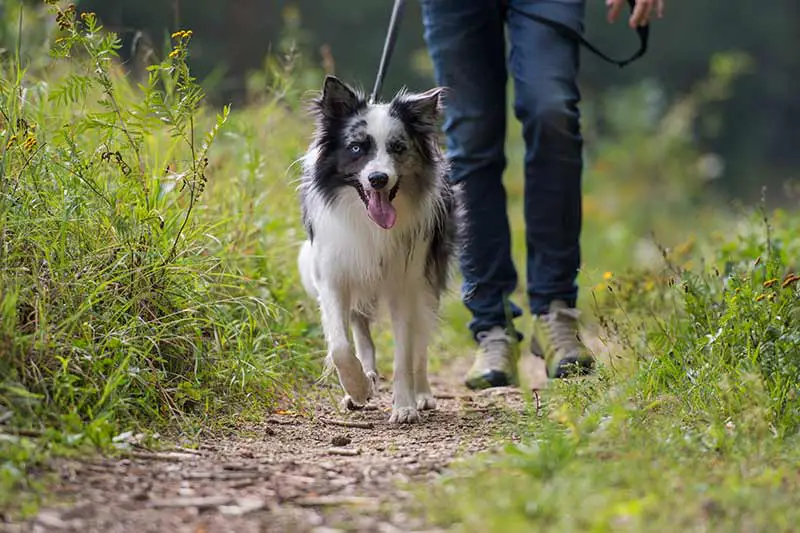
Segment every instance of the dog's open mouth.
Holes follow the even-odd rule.
[[[360,183],[355,183],[355,187],[367,210],[367,214],[371,220],[383,229],[389,229],[393,227],[396,221],[396,210],[392,203],[399,189],[399,183],[389,191],[383,190],[375,190],[365,191]]]

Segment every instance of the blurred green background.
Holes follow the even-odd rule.
[[[800,4],[795,0],[777,0],[763,5],[716,0],[693,2],[666,0],[666,17],[653,25],[649,54],[623,70],[583,53],[582,88],[587,105],[601,105],[608,93],[645,80],[649,85],[648,105],[658,106],[694,89],[705,77],[710,58],[722,53],[735,58],[726,68],[737,70],[735,79],[722,94],[701,106],[692,127],[696,148],[710,156],[706,158],[707,174],[715,191],[749,202],[758,199],[765,184],[769,201],[775,206],[796,203],[787,184],[800,170],[800,127]],[[78,9],[96,11],[106,26],[124,37],[122,55],[129,60],[144,55],[151,46],[159,55],[172,30],[190,27],[194,32],[191,65],[215,101],[241,105],[248,97],[248,84],[263,84],[263,78],[250,76],[262,71],[269,53],[298,54],[306,65],[335,70],[336,74],[367,89],[372,86],[392,5],[391,0],[79,0]],[[433,82],[423,38],[419,2],[410,0],[385,87],[386,94],[404,85],[414,89],[429,87]],[[603,0],[587,0],[586,36],[610,55],[627,58],[638,46],[636,35],[621,22],[607,24]]]

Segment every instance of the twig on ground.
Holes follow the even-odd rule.
[[[540,397],[538,391],[534,389],[532,392],[535,400],[536,408],[536,414],[537,416],[541,416],[541,402]]]
[[[200,450],[179,446],[174,449],[174,451],[180,453],[180,452],[201,456],[205,454]]]
[[[235,499],[230,496],[209,496],[205,497],[192,497],[170,498],[152,501],[149,504],[150,507],[157,508],[183,508],[192,507],[203,508],[216,507],[230,504]]]
[[[203,480],[207,479],[220,480],[256,480],[270,477],[269,472],[255,471],[235,471],[219,472],[202,471],[198,472],[186,472],[182,474],[182,479],[186,479]]]
[[[197,455],[189,453],[173,452],[147,452],[133,451],[128,454],[136,459],[151,460],[174,461],[179,461],[193,459],[197,459]]]
[[[4,434],[20,437],[38,438],[42,436],[43,432],[39,430],[29,429],[23,429],[4,427],[0,433],[6,433]]]
[[[336,448],[328,448],[325,452],[330,455],[353,456],[361,455],[360,449]]]
[[[378,505],[378,500],[372,498],[351,496],[321,496],[319,497],[310,497],[298,499],[294,503],[300,506],[308,507],[313,506],[327,506],[350,505],[357,505],[361,504],[372,505]]]
[[[365,429],[374,429],[374,424],[370,422],[359,422],[353,421],[339,420],[324,418],[319,419],[324,423],[330,425],[334,425],[343,427]]]

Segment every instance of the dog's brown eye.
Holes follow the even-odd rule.
[[[388,148],[391,153],[400,154],[402,154],[406,149],[406,147],[404,143],[399,142],[395,142],[390,144]]]

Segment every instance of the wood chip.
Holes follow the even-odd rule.
[[[434,398],[439,399],[458,399],[456,398],[462,397],[453,394],[447,393],[434,393]]]
[[[330,455],[353,456],[361,455],[361,451],[359,449],[337,448],[330,448],[325,452]]]
[[[48,511],[42,511],[36,518],[36,523],[51,529],[66,529],[70,528],[70,524],[62,519],[58,514]]]
[[[365,429],[374,429],[374,424],[370,422],[363,422],[340,420],[324,418],[319,419],[324,423],[329,425],[333,425],[343,427]]]
[[[352,440],[349,436],[345,435],[336,435],[331,440],[331,444],[334,446],[341,447],[346,446],[352,442]]]
[[[230,504],[234,499],[230,496],[209,496],[207,497],[186,497],[172,498],[150,501],[149,506],[155,508],[185,508],[192,507],[203,508],[216,507]]]
[[[266,505],[266,501],[261,498],[241,498],[236,501],[235,505],[223,505],[218,507],[221,514],[231,516],[241,516],[245,514],[263,509]]]
[[[511,386],[504,386],[502,387],[494,387],[482,390],[476,393],[477,395],[482,397],[491,396],[503,396],[507,395],[514,396],[518,396],[522,394],[522,392],[519,388]]]
[[[305,484],[309,484],[313,483],[317,481],[316,479],[312,477],[281,473],[278,473],[279,476],[285,479],[290,482]]]

